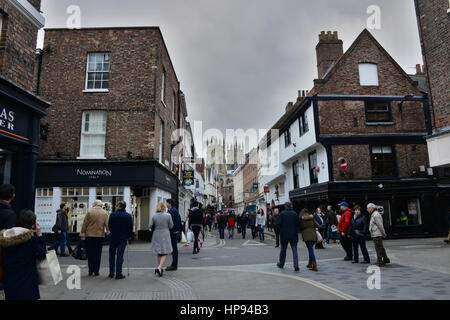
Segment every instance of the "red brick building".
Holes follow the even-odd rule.
[[[445,0],[415,0],[416,12],[418,23],[423,57],[425,65],[425,72],[429,82],[431,107],[432,113],[433,134],[427,138],[428,148],[431,166],[438,168],[440,177],[447,180],[445,183],[450,182],[450,69],[450,48],[449,37],[450,24],[449,20],[450,12],[450,3]]]
[[[281,173],[265,180],[272,190],[272,182],[281,185],[288,191],[289,197],[297,210],[306,207],[312,210],[319,206],[334,205],[345,199],[352,206],[356,204],[364,206],[371,202],[377,204],[383,212],[385,226],[391,236],[409,235],[438,234],[444,231],[442,227],[445,218],[444,205],[441,197],[446,191],[439,188],[436,171],[430,168],[425,137],[432,132],[428,96],[419,89],[417,82],[412,80],[369,32],[365,29],[344,54],[337,32],[321,33],[316,47],[318,72],[319,78],[314,80],[314,86],[306,98],[300,95],[293,106],[288,105],[286,114],[279,120],[280,137],[285,141],[280,143]]]
[[[69,203],[72,216],[72,231],[77,233],[82,226],[74,224],[80,221],[93,200],[100,199],[109,204],[112,209],[119,199],[124,199],[131,206],[130,210],[136,218],[136,229],[144,234],[148,228],[149,218],[155,211],[157,202],[178,197],[178,184],[181,174],[171,159],[172,142],[171,135],[174,130],[185,127],[186,110],[181,103],[183,94],[159,27],[131,27],[127,28],[91,28],[75,30],[63,29],[46,29],[44,46],[50,50],[43,57],[40,84],[41,95],[54,103],[42,123],[49,126],[47,140],[42,142],[38,173],[38,192],[46,193],[48,189],[52,189],[54,203],[61,201]]]
[[[38,30],[44,26],[45,20],[40,12],[40,0],[0,0],[0,183],[13,184],[16,188],[16,198],[11,204],[16,211],[23,209],[34,209],[34,196],[37,155],[39,151],[39,121],[45,114],[49,104],[34,94],[36,86],[36,73],[37,60],[35,55],[37,34]]]

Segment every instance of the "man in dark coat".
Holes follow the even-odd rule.
[[[286,251],[289,242],[293,253],[294,268],[297,273],[300,270],[298,264],[298,260],[297,245],[299,240],[298,236],[299,224],[299,217],[297,213],[292,209],[292,205],[289,201],[285,205],[285,210],[279,214],[278,219],[278,225],[280,229],[280,237],[281,245],[280,256],[280,260],[277,264],[278,268],[283,268],[285,263],[286,257]]]
[[[170,215],[171,215],[174,227],[170,230],[172,249],[173,249],[172,254],[172,262],[171,266],[167,267],[165,271],[173,271],[177,270],[178,266],[178,250],[177,246],[181,235],[182,230],[181,221],[181,217],[178,211],[175,206],[175,201],[170,198],[167,202],[167,207]]]
[[[274,212],[272,216],[272,226],[274,230],[276,238],[276,243],[275,247],[278,248],[280,243],[280,229],[278,224],[279,210],[280,209],[276,208],[272,211]]]
[[[10,204],[15,197],[15,186],[8,184],[2,184],[0,187],[0,230],[9,229],[15,227],[16,221],[16,215],[12,208]]]
[[[241,231],[243,238],[244,240],[246,236],[246,231],[248,222],[249,220],[248,215],[245,211],[244,213],[243,211],[240,222]]]
[[[327,234],[326,243],[329,244],[330,238],[332,234],[333,236],[333,243],[336,243],[336,239],[338,236],[337,232],[333,232],[332,229],[334,225],[337,229],[338,223],[338,222],[336,214],[332,208],[331,204],[330,206],[329,204],[327,207],[327,217],[326,219],[328,227]]]
[[[55,250],[59,245],[61,250],[60,252],[60,256],[62,257],[66,257],[68,256],[65,252],[66,243],[68,235],[67,236],[68,228],[68,217],[66,213],[66,206],[64,203],[60,205],[60,209],[58,211],[57,209],[57,214],[56,223],[53,231],[57,234],[58,238],[56,242],[51,245],[48,249],[49,250]]]
[[[196,201],[194,201],[193,206],[189,211],[189,217],[188,215],[190,229],[193,231],[194,237],[194,243],[193,254],[197,254],[200,250],[198,242],[199,242],[199,234],[202,227],[204,223],[204,219],[202,210],[199,208],[200,204]]]
[[[126,203],[123,201],[119,201],[116,207],[116,211],[110,214],[108,223],[110,234],[109,260],[110,268],[110,273],[108,277],[117,279],[117,280],[126,278],[125,277],[122,272],[122,268],[124,259],[123,257],[127,245],[127,241],[132,238],[133,232],[133,220],[131,214],[125,211],[126,207]],[[117,253],[117,259],[115,258]]]

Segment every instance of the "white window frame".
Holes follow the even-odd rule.
[[[163,163],[163,158],[164,138],[164,134],[165,128],[164,127],[165,125],[163,120],[161,118],[160,120],[160,131],[159,148],[159,161],[162,165]]]
[[[166,72],[164,68],[164,66],[162,70],[161,81],[161,102],[163,103],[164,107],[167,107],[165,103],[166,80]]]
[[[379,86],[378,67],[378,65],[373,63],[359,63],[358,65],[360,84],[362,86]],[[375,74],[373,68],[375,68]]]
[[[110,52],[91,52],[87,54],[86,66],[85,83],[85,90],[84,88],[83,92],[109,92],[109,87],[111,79],[112,78],[109,78],[108,83],[108,88],[101,88],[97,89],[93,88],[89,89],[88,87],[89,63],[89,56],[94,54],[108,54],[109,56],[109,65],[111,66]],[[109,69],[107,72],[110,75],[110,68],[112,67],[109,67]],[[98,72],[107,73],[105,72],[107,71],[100,71]]]
[[[175,116],[176,112],[175,113],[176,104],[176,100],[177,96],[174,90],[173,92],[173,96],[172,113],[172,121],[176,124]]]
[[[80,156],[76,159],[106,159],[105,154],[105,147],[104,150],[103,155],[86,155],[81,152],[83,152],[84,138],[87,135],[104,135],[105,143],[104,143],[106,148],[106,136],[107,116],[107,112],[105,111],[86,111],[82,113],[82,125],[81,129],[80,146]],[[95,112],[100,112],[104,113],[105,116],[104,121],[104,129],[102,133],[94,133],[92,134],[84,132],[86,120],[86,114],[91,114]]]

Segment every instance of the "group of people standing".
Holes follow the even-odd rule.
[[[318,243],[318,239],[325,236],[324,231],[328,230],[327,240],[334,233],[339,232],[340,242],[346,254],[343,260],[355,263],[359,263],[359,248],[364,258],[361,264],[370,264],[370,257],[366,245],[366,238],[369,233],[373,240],[377,257],[376,265],[380,267],[384,266],[390,262],[383,244],[383,239],[387,237],[383,224],[383,219],[375,204],[371,203],[367,204],[367,211],[370,215],[370,221],[368,222],[366,217],[362,212],[361,206],[355,205],[352,212],[347,202],[343,202],[338,205],[342,214],[339,218],[332,210],[332,206],[328,205],[328,212],[327,216],[323,215],[319,208],[313,215],[306,209],[302,209],[298,215],[292,208],[292,203],[285,203],[285,210],[278,215],[278,210],[273,213],[277,221],[275,225],[279,231],[281,243],[280,257],[277,266],[282,269],[285,263],[287,246],[290,245],[293,253],[294,270],[299,271],[297,250],[298,236],[298,230],[300,230],[304,242],[307,248],[309,257],[307,268],[313,271],[318,271],[317,262],[314,252],[314,245]]]

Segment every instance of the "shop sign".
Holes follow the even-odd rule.
[[[194,170],[184,170],[183,173],[183,184],[186,186],[192,186],[194,183]]]
[[[112,177],[112,170],[99,169],[94,170],[76,169],[76,175],[79,176],[87,177],[89,179],[99,179],[102,177]]]
[[[30,142],[29,129],[29,123],[27,115],[19,111],[20,110],[13,109],[0,105],[0,133],[9,137],[18,139],[26,142]]]

